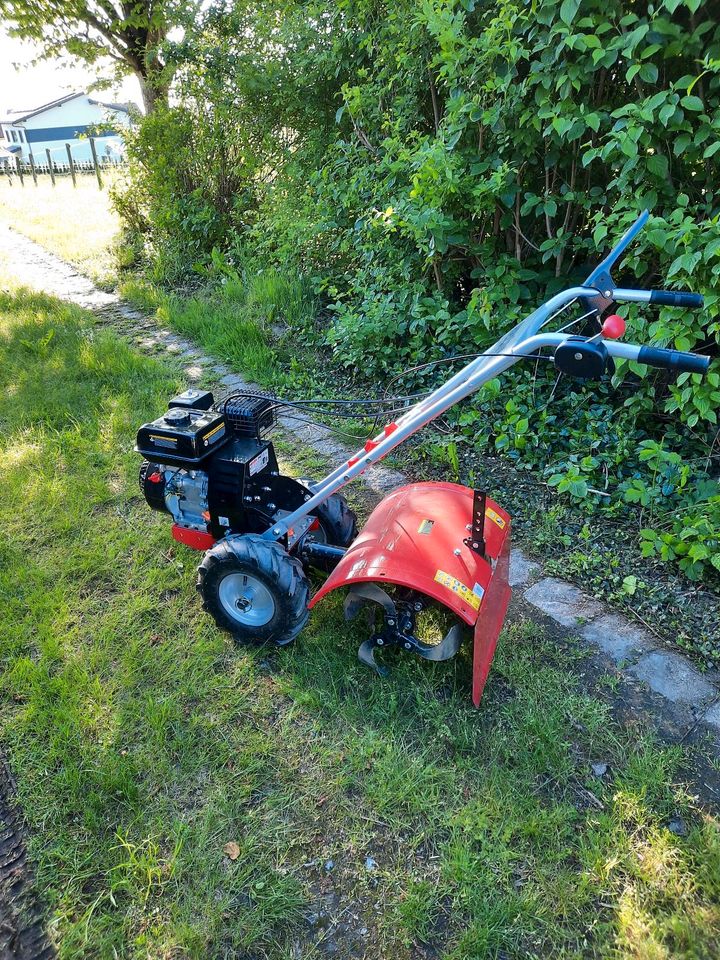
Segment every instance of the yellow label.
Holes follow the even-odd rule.
[[[203,436],[203,440],[207,441],[221,430],[224,431],[225,427],[225,423],[221,423],[213,429]]]
[[[172,437],[156,435],[151,434],[150,437],[151,440],[163,443],[177,444],[177,439]]]
[[[463,583],[443,570],[437,570],[434,580],[459,595],[466,604],[470,605],[473,609],[478,610],[480,606],[482,598],[472,591]]]
[[[506,525],[506,521],[495,511],[491,508],[486,508],[486,516],[491,520],[497,524],[501,529],[504,529]]]
[[[428,535],[430,534],[434,525],[434,521],[430,519],[423,519],[418,528],[418,534]]]

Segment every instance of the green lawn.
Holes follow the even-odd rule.
[[[109,283],[118,271],[112,251],[120,232],[120,220],[111,205],[108,189],[116,174],[111,171],[104,175],[105,188],[101,191],[94,176],[78,175],[78,185],[75,189],[69,176],[58,176],[54,188],[48,175],[38,175],[38,186],[34,185],[32,177],[27,176],[23,187],[17,177],[0,176],[0,226],[10,226],[34,240],[59,257],[75,265],[96,282]]]
[[[581,665],[581,648],[565,650],[522,623],[505,632],[480,712],[470,708],[468,656],[447,665],[401,659],[385,682],[370,675],[355,660],[364,628],[345,626],[338,599],[319,608],[294,648],[236,649],[201,612],[194,588],[196,557],[171,541],[167,519],[146,509],[136,486],[135,426],[157,414],[181,383],[176,367],[142,357],[80,310],[13,287],[2,277],[0,340],[2,468],[0,475],[0,654],[2,661],[0,736],[12,762],[31,835],[30,852],[61,958],[265,958],[364,957],[380,960],[558,957],[709,958],[720,953],[720,835],[716,819],[699,808],[683,784],[683,755],[613,721],[604,703],[584,693],[568,663]],[[688,824],[689,834],[680,838],[666,828],[676,814]],[[610,764],[605,778],[592,775],[595,760]]]

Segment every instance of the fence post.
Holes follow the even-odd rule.
[[[102,189],[103,185],[96,149],[94,138],[90,137],[89,139],[93,162],[99,188]]]
[[[21,160],[19,156],[16,156],[15,159],[17,172],[22,186],[24,186],[24,177],[22,169]]]
[[[55,176],[51,154],[50,149],[46,147],[46,152],[49,170],[50,175],[53,188],[55,185]]]
[[[31,168],[34,184],[37,188],[37,173],[35,163],[34,155],[33,155],[32,150],[29,154],[29,160]]]
[[[76,178],[76,174],[74,162],[72,155],[71,149],[71,145],[69,143],[65,143],[66,148],[69,166],[73,184],[75,188],[77,185]]]

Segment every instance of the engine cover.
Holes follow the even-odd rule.
[[[277,460],[272,443],[237,437],[227,442],[202,462],[202,469],[184,469],[173,465],[144,461],[140,469],[140,489],[151,508],[169,513],[180,528],[207,533],[218,539],[229,533],[264,532],[273,522],[278,511],[294,511],[311,496],[311,491],[296,479],[280,475]]]
[[[271,397],[232,395],[214,409],[212,393],[193,389],[174,397],[166,414],[139,428],[135,450],[147,457],[140,469],[140,489],[151,508],[169,513],[175,522],[173,535],[182,542],[198,548],[209,537],[219,539],[229,533],[262,533],[274,523],[277,515],[297,509],[313,494],[299,481],[281,475],[272,443],[260,438],[260,433],[275,421]]]
[[[212,453],[227,442],[226,424],[222,414],[216,411],[174,407],[153,422],[143,425],[138,432],[135,450],[148,459],[156,463],[184,466],[198,466]]]

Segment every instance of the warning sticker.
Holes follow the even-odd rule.
[[[418,533],[420,534],[429,535],[431,532],[434,525],[434,521],[430,519],[423,519],[418,528]]]
[[[486,509],[486,515],[489,519],[495,523],[502,529],[504,529],[506,525],[506,521],[495,511],[491,508]]]
[[[446,572],[438,569],[433,579],[437,582],[451,590],[460,596],[464,602],[476,610],[478,610],[483,599],[459,580]]]
[[[248,468],[250,477],[252,476],[268,465],[269,459],[269,452],[267,448],[265,450],[250,462]]]

